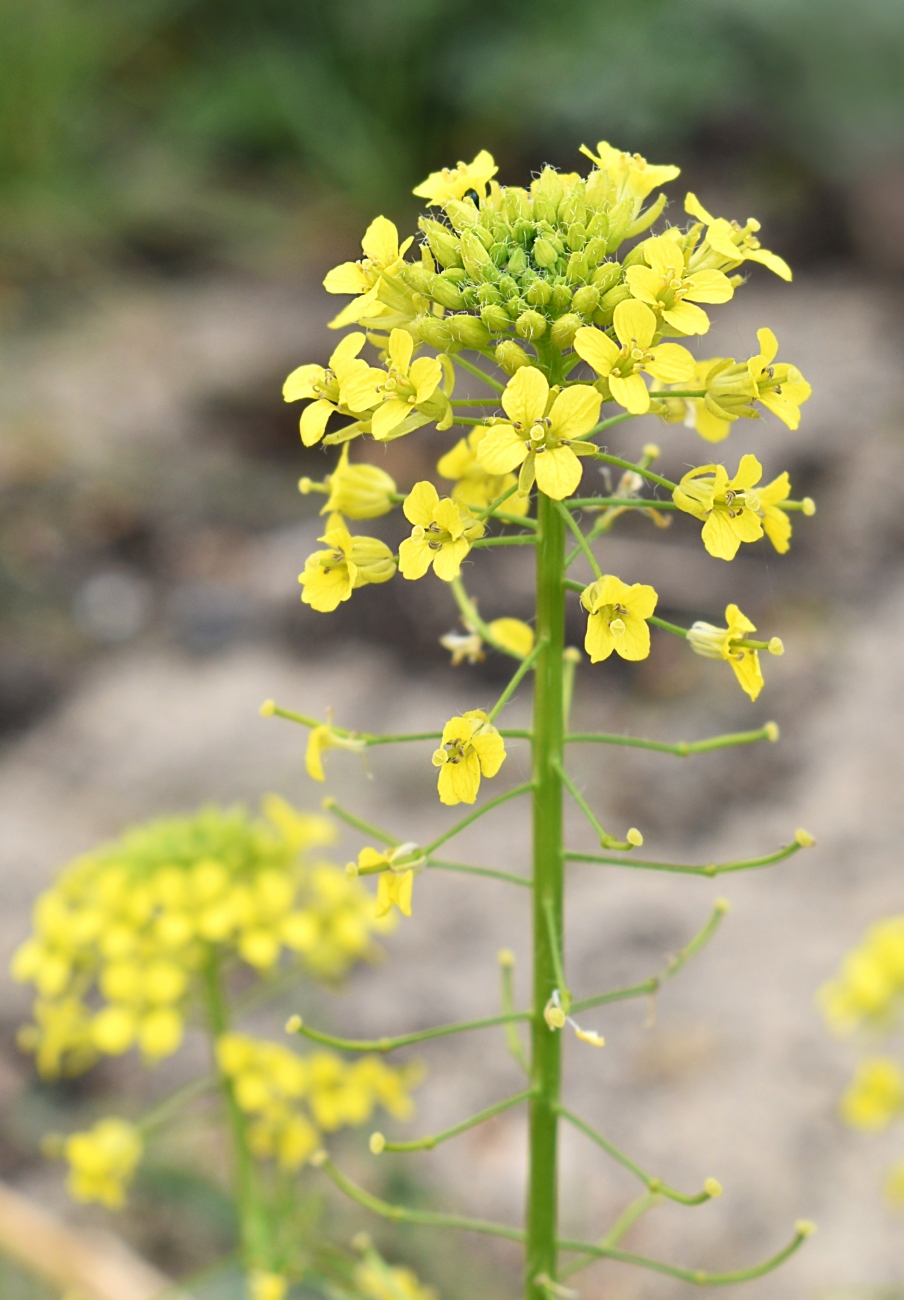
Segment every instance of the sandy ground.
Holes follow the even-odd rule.
[[[577,996],[645,978],[697,930],[718,895],[733,905],[717,939],[661,992],[654,1010],[641,1000],[586,1014],[608,1040],[603,1052],[568,1041],[567,1102],[652,1172],[689,1191],[713,1174],[725,1185],[725,1198],[698,1209],[659,1207],[626,1241],[637,1252],[716,1271],[746,1264],[779,1248],[800,1216],[817,1220],[820,1233],[780,1273],[746,1288],[751,1300],[826,1297],[839,1285],[901,1281],[902,1218],[881,1203],[881,1173],[901,1152],[901,1136],[866,1137],[843,1130],[834,1111],[857,1050],[827,1037],[813,1002],[816,990],[873,917],[902,909],[899,861],[903,833],[904,709],[899,668],[904,638],[904,570],[897,484],[903,460],[892,305],[877,288],[825,280],[788,291],[756,288],[712,350],[746,347],[767,319],[817,390],[797,436],[774,424],[744,425],[725,452],[762,451],[768,474],[790,463],[821,490],[814,530],[788,565],[756,555],[730,567],[705,557],[694,535],[614,538],[606,561],[627,580],[652,580],[671,609],[714,610],[733,597],[786,639],[787,655],[767,663],[768,690],[750,707],[717,665],[677,662],[663,649],[650,681],[582,668],[574,714],[578,725],[678,740],[778,719],[782,744],[686,760],[599,747],[571,758],[589,798],[616,830],[639,824],[652,855],[703,862],[770,852],[802,825],[818,835],[818,847],[772,870],[713,881],[575,865],[568,888],[568,969]],[[262,628],[278,606],[299,622],[294,644],[250,632],[203,656],[162,635],[99,653],[55,711],[8,745],[0,761],[0,950],[7,954],[25,932],[30,902],[61,862],[138,817],[212,800],[253,802],[267,789],[313,807],[325,792],[303,773],[304,732],[256,713],[265,696],[316,715],[335,705],[340,721],[376,731],[434,727],[458,710],[491,702],[497,687],[463,669],[409,674],[402,656],[383,648],[325,647],[304,632],[313,616],[295,608],[294,577],[316,531],[311,520],[250,538],[228,581]],[[276,356],[306,358],[320,324],[297,325],[307,294],[214,287],[191,300],[172,289],[130,307],[133,326],[125,365],[121,305],[100,308],[92,347],[57,336],[32,340],[20,359],[19,405],[32,401],[47,425],[61,428],[76,396],[72,433],[93,457],[136,446],[173,451],[199,390],[254,381]],[[346,997],[314,1006],[342,1032],[376,1034],[494,1011],[497,1005],[496,950],[505,945],[519,954],[519,995],[526,998],[527,891],[438,872],[417,879],[414,916],[389,939],[386,966],[357,973]],[[410,1157],[450,1208],[512,1220],[521,1212],[524,1172],[524,1119],[507,1115],[432,1154]],[[327,790],[405,839],[422,840],[453,817],[435,803],[428,746],[377,751],[367,773],[352,755],[331,755]],[[430,1132],[518,1088],[518,1071],[491,1032],[431,1046],[415,1129]],[[564,1134],[562,1219],[570,1235],[599,1235],[635,1192],[631,1177],[577,1135]],[[524,871],[528,842],[524,810],[514,803],[460,837],[454,857]],[[684,1294],[683,1283],[605,1264],[579,1282],[584,1300],[645,1300]],[[659,430],[668,469],[703,457],[689,432]],[[485,610],[502,589],[513,598],[526,576],[516,565],[499,588],[480,575]],[[515,742],[496,789],[524,778],[527,756]],[[517,1263],[501,1248],[501,1295],[516,1295]],[[24,993],[3,981],[4,1021],[25,1011]],[[20,1181],[55,1198],[48,1176],[24,1170]],[[375,1187],[382,1171],[362,1155],[356,1171]],[[528,704],[523,691],[511,709],[510,725],[522,725]],[[573,844],[591,847],[583,826],[572,820]]]

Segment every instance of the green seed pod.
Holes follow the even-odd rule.
[[[546,280],[537,277],[529,286],[526,291],[524,296],[529,304],[534,307],[542,307],[548,304],[552,296],[552,288]]]
[[[427,314],[417,317],[413,323],[413,330],[421,341],[440,351],[447,350],[452,340],[446,319]]]
[[[523,366],[532,364],[532,359],[526,351],[513,340],[505,340],[499,344],[495,350],[495,359],[505,373],[512,375]]]
[[[526,253],[523,247],[516,245],[513,251],[510,251],[506,268],[509,275],[516,277],[521,275],[528,268],[528,262]]]
[[[598,307],[600,296],[599,291],[594,285],[584,285],[574,292],[572,303],[574,310],[583,317],[589,318]]]
[[[564,284],[556,284],[553,288],[551,299],[551,306],[554,312],[558,314],[570,308],[572,301],[572,291]]]
[[[481,309],[480,314],[481,318],[491,333],[500,333],[508,331],[511,325],[511,320],[506,310],[502,305],[490,304]]]
[[[581,316],[573,311],[562,316],[553,323],[550,332],[550,338],[554,345],[561,350],[571,346],[578,329],[582,327],[585,323]]]
[[[446,323],[451,337],[454,341],[459,342],[468,347],[478,349],[487,347],[490,342],[490,336],[486,325],[479,318],[466,314],[458,314],[446,318]]]
[[[541,237],[536,240],[533,245],[532,254],[533,259],[538,266],[545,269],[552,267],[555,263],[558,255],[556,250],[552,243],[547,238]]]
[[[592,275],[592,284],[597,287],[602,296],[620,280],[622,273],[622,265],[616,261],[603,263]]]
[[[532,310],[527,310],[518,317],[515,328],[520,337],[530,341],[540,338],[545,332],[547,325],[546,318],[536,311]]]

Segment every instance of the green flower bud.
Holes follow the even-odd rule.
[[[413,323],[413,330],[421,341],[440,351],[447,350],[452,340],[446,320],[429,314],[425,314],[417,317]]]
[[[505,373],[512,375],[523,366],[532,364],[532,359],[526,351],[513,340],[505,340],[499,344],[495,350],[495,359]]]
[[[648,240],[641,241],[630,250],[623,260],[623,266],[627,268],[633,265],[646,265],[645,260],[644,251]]]
[[[364,536],[352,536],[351,559],[358,571],[354,585],[356,588],[369,584],[380,584],[389,581],[396,573],[396,565],[389,547],[380,540]]]
[[[590,269],[585,257],[582,252],[572,252],[569,257],[567,263],[566,276],[570,284],[577,284],[583,283],[589,277]]]
[[[490,342],[489,332],[483,321],[476,317],[466,314],[460,314],[447,317],[445,321],[452,339],[468,347],[478,349],[487,347]]]
[[[473,231],[465,231],[461,237],[461,253],[464,266],[472,279],[483,279],[482,270],[491,260],[489,253],[481,241]]]
[[[570,308],[572,300],[572,292],[565,284],[558,284],[554,286],[551,297],[551,307],[557,314]]]
[[[519,296],[520,290],[519,285],[511,275],[502,275],[496,283],[499,290],[503,297],[507,299],[515,298]]]
[[[524,296],[529,304],[534,307],[543,307],[549,302],[552,296],[552,289],[548,282],[543,279],[537,278],[530,284]]]
[[[472,200],[449,200],[442,205],[456,231],[460,233],[467,230],[472,230],[477,224],[479,220],[479,213]]]
[[[606,254],[607,248],[607,239],[595,236],[589,239],[584,249],[584,255],[589,268],[594,269],[599,266]]]
[[[513,234],[515,239],[524,246],[534,241],[535,229],[533,223],[528,220],[520,219],[515,221],[513,228]]]
[[[419,221],[419,227],[426,237],[430,249],[439,264],[445,268],[462,266],[459,243],[458,238],[445,226],[438,222],[431,219],[422,217]]]
[[[483,284],[476,289],[476,296],[478,303],[482,306],[488,306],[502,303],[503,299],[502,295],[496,285],[488,284]]]
[[[619,303],[626,300],[632,296],[627,284],[616,284],[616,285],[601,297],[601,305],[607,308],[613,309]]]
[[[481,318],[491,333],[507,332],[511,325],[511,320],[505,308],[501,305],[491,304],[482,308],[480,314]]]
[[[529,341],[541,338],[546,329],[547,323],[546,318],[536,311],[532,310],[527,310],[518,317],[515,328],[518,335]]]
[[[583,226],[586,216],[586,206],[583,184],[579,182],[571,187],[559,203],[558,215],[561,222],[566,225],[579,224]]]
[[[585,228],[581,222],[576,222],[569,226],[566,235],[566,246],[573,252],[579,251],[584,248],[586,241],[586,232]]]
[[[600,298],[599,290],[594,285],[585,285],[574,291],[572,303],[574,310],[583,317],[589,318],[598,306]]]
[[[571,346],[577,331],[585,323],[581,316],[576,313],[572,312],[564,315],[555,321],[551,328],[550,337],[555,346],[561,350]]]
[[[556,249],[548,239],[541,237],[534,242],[532,253],[533,258],[537,265],[542,268],[547,269],[555,265],[558,255]]]
[[[521,275],[528,268],[528,262],[526,253],[523,247],[517,245],[511,253],[508,259],[507,268],[508,274],[516,277]]]
[[[485,225],[479,222],[473,229],[473,234],[479,239],[486,251],[489,252],[495,240],[493,234]]]
[[[604,262],[593,274],[592,281],[599,291],[600,295],[604,294],[618,282],[622,274],[622,265],[616,261]]]
[[[442,279],[447,280],[451,283],[459,285],[468,282],[468,274],[464,268],[460,266],[445,269],[440,274]]]
[[[413,263],[404,263],[400,269],[400,276],[409,287],[425,296],[429,296],[431,281],[435,276],[421,264]]]
[[[430,276],[428,287],[421,291],[446,308],[457,309],[463,305],[462,294],[458,287],[452,282],[439,275]]]
[[[506,266],[509,259],[509,246],[505,243],[495,243],[489,248],[490,255],[495,265],[501,269]]]
[[[516,320],[522,313],[528,309],[528,305],[523,298],[517,296],[506,301],[505,308],[512,320]]]

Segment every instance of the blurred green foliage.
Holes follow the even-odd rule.
[[[0,0],[0,200],[7,246],[40,246],[52,258],[61,230],[78,240],[100,240],[136,222],[191,212],[199,230],[236,219],[263,199],[297,193],[300,178],[313,195],[332,191],[391,208],[428,171],[486,146],[521,171],[542,156],[567,162],[576,141],[606,138],[635,150],[689,155],[714,133],[722,153],[758,147],[828,180],[855,175],[904,150],[904,4],[895,0],[659,0],[346,0]]]

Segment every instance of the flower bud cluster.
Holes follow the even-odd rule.
[[[419,1082],[423,1071],[415,1064],[396,1069],[388,1066],[377,1056],[366,1056],[349,1064],[333,1052],[319,1051],[303,1057],[283,1046],[234,1033],[221,1036],[215,1048],[220,1071],[230,1080],[237,1106],[249,1117],[248,1142],[255,1157],[276,1160],[282,1169],[298,1170],[320,1146],[322,1133],[367,1123],[378,1105],[399,1119],[408,1119],[414,1111],[409,1090]]]
[[[387,928],[375,915],[373,899],[341,870],[321,859],[316,851],[334,838],[333,826],[323,817],[300,813],[273,795],[264,802],[265,817],[257,820],[240,810],[205,809],[193,817],[154,822],[127,833],[121,840],[74,861],[36,902],[33,933],[12,957],[13,978],[35,986],[34,1022],[20,1030],[20,1044],[34,1054],[43,1077],[80,1074],[101,1055],[121,1055],[135,1045],[151,1063],[177,1051],[202,971],[213,957],[237,957],[258,972],[270,971],[286,953],[316,976],[333,980],[373,951],[373,931]]]

